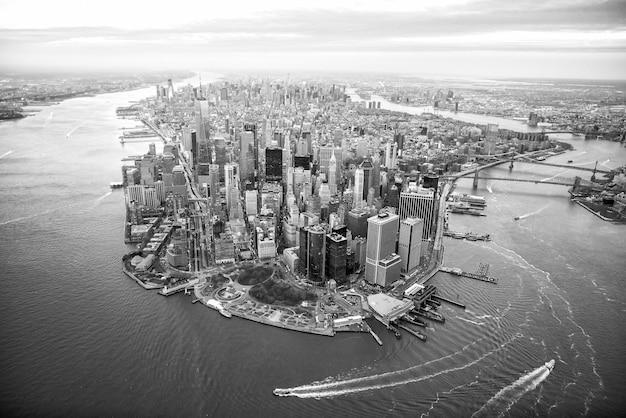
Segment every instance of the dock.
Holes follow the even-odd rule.
[[[412,335],[423,341],[425,341],[427,340],[427,336],[416,331],[402,324],[397,324],[398,327],[406,331]]]
[[[497,284],[498,280],[497,278],[477,273],[472,273],[463,271],[458,268],[442,267],[438,270],[455,275],[460,276],[466,277],[485,282],[495,284]]]
[[[453,305],[463,309],[466,309],[466,305],[460,303],[446,298],[441,296],[435,295],[432,296],[433,299],[442,301]]]

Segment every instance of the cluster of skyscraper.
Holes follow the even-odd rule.
[[[415,270],[428,259],[436,226],[438,180],[436,176],[399,173],[395,170],[406,138],[400,132],[380,147],[371,147],[366,140],[358,140],[364,129],[327,122],[325,114],[333,103],[348,105],[344,89],[322,83],[311,85],[261,82],[247,85],[226,83],[195,88],[188,86],[177,92],[158,86],[156,101],[149,103],[152,116],[175,126],[179,141],[166,144],[163,155],[157,158],[153,148],[126,171],[129,207],[157,208],[169,197],[180,202],[174,211],[186,208],[190,220],[186,225],[206,247],[209,263],[229,262],[238,259],[269,259],[282,252],[285,264],[311,281],[320,284],[332,279],[339,284],[345,283],[350,274],[364,270],[366,281],[384,286]]]

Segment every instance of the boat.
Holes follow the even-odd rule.
[[[574,161],[572,160],[568,160],[567,163],[571,163]]]
[[[124,187],[123,186],[123,182],[111,182],[110,184],[110,188],[112,189],[116,189]]]
[[[232,315],[228,310],[224,309],[220,309],[219,312],[221,315],[227,318],[231,318],[232,316]]]
[[[519,220],[520,218],[521,217],[517,216],[513,219],[515,220]]]
[[[273,394],[276,396],[287,396],[291,394],[291,391],[287,389],[283,389],[277,388],[273,390]]]
[[[553,359],[544,364],[545,367],[550,371],[552,371],[555,365],[555,360]]]

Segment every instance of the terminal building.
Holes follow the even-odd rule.
[[[399,300],[383,293],[367,295],[367,301],[370,308],[377,320],[388,326],[390,322],[395,321],[413,309],[414,305],[410,299],[405,299]]]

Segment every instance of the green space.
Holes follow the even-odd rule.
[[[241,285],[256,285],[261,283],[265,281],[271,277],[274,272],[274,268],[268,265],[254,265],[249,267],[245,265],[240,271],[237,280]]]
[[[248,294],[253,298],[261,303],[288,306],[295,306],[299,305],[304,301],[314,302],[317,301],[317,295],[312,292],[297,288],[283,281],[272,278],[255,285],[249,290]]]

